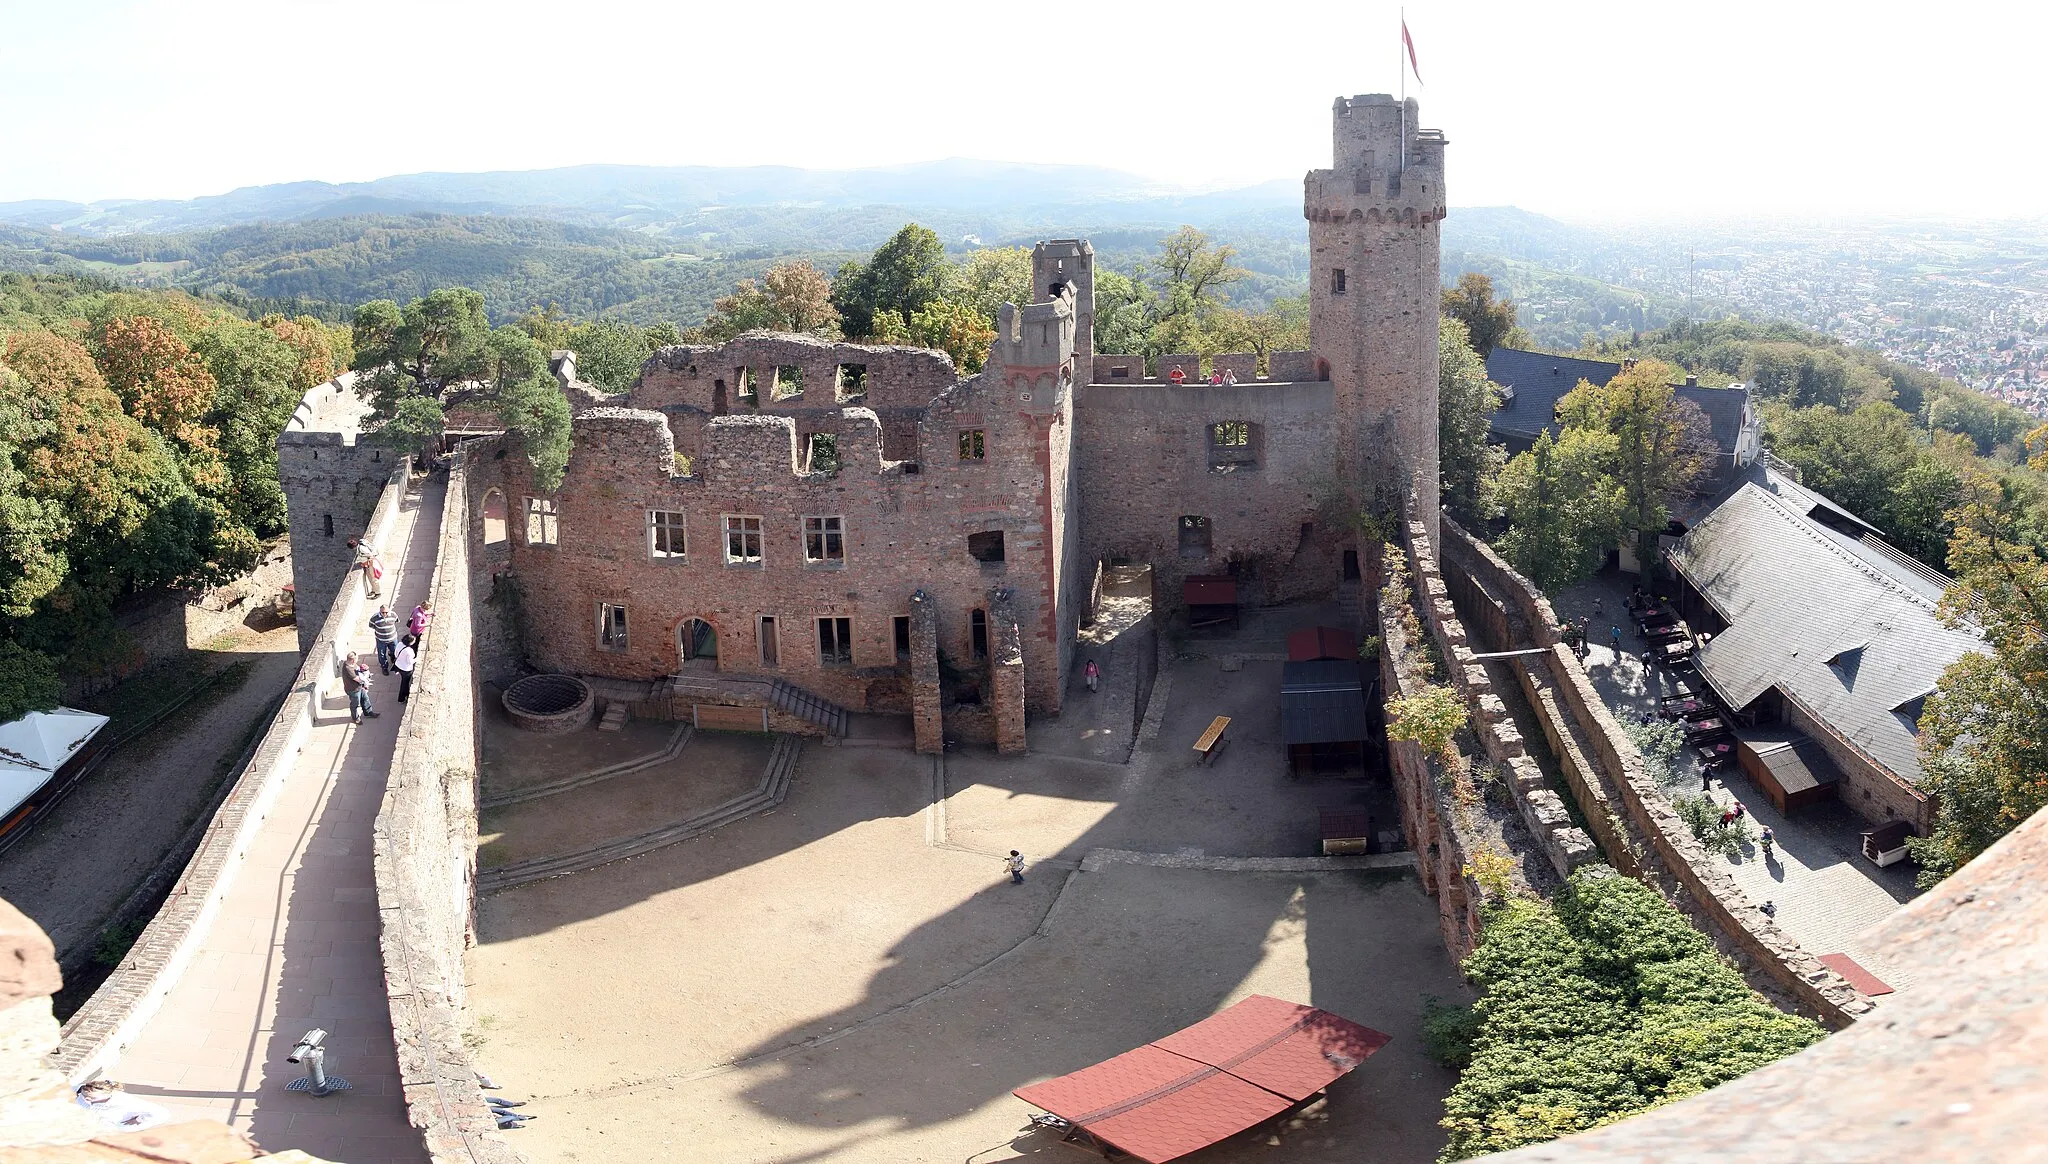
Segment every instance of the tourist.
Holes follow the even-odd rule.
[[[1775,918],[1776,908],[1773,900],[1766,900],[1760,908],[1763,913],[1770,917]]]
[[[383,570],[374,547],[367,542],[356,538],[350,538],[347,543],[353,551],[352,568],[361,572],[364,592],[367,597],[376,598],[381,596],[381,578]]]
[[[417,639],[423,636],[433,617],[433,613],[430,602],[422,600],[415,608],[411,614],[408,624],[408,632]]]
[[[387,605],[381,605],[368,621],[374,635],[378,659],[381,672],[388,675],[391,671],[398,644],[398,629],[396,621]]]
[[[1610,625],[1610,635],[1612,648],[1618,659],[1622,652],[1622,633],[1617,625]]]
[[[1024,880],[1023,871],[1025,864],[1025,859],[1018,850],[1013,849],[1005,859],[1004,863],[1013,884],[1022,884]]]
[[[1233,369],[1224,371],[1222,383],[1226,386],[1234,386],[1238,384],[1238,379]]]
[[[397,700],[401,704],[406,702],[412,685],[417,656],[418,636],[414,634],[408,634],[401,640],[395,656],[394,666],[399,675],[399,688]]]
[[[1090,692],[1094,693],[1099,690],[1100,670],[1095,660],[1089,658],[1084,669],[1084,675],[1086,684]]]
[[[171,1114],[168,1108],[124,1094],[121,1083],[106,1079],[94,1079],[75,1089],[76,1102],[87,1110],[104,1125],[120,1132],[139,1132],[170,1122]]]
[[[1222,369],[1213,369],[1209,382],[1211,386],[1222,386],[1224,382]]]
[[[1760,839],[1760,844],[1764,855],[1767,861],[1771,858],[1775,838],[1773,830],[1766,826],[1762,831]]]
[[[1186,379],[1186,374],[1180,365],[1174,365],[1170,371],[1167,378],[1173,385],[1178,386],[1182,385]]]
[[[342,669],[342,685],[349,702],[352,723],[360,724],[364,718],[377,718],[379,713],[373,710],[368,692],[371,682],[366,665],[360,662],[355,652],[350,652],[345,658]]]

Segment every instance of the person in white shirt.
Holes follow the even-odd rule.
[[[1013,884],[1022,884],[1024,880],[1023,871],[1025,864],[1025,859],[1018,850],[1013,849],[1003,861]]]
[[[417,657],[418,637],[412,633],[401,637],[395,657],[394,666],[399,675],[400,684],[397,699],[400,703],[406,702],[412,684]]]
[[[166,1107],[124,1094],[121,1083],[105,1079],[96,1079],[79,1086],[75,1093],[76,1101],[109,1128],[122,1132],[142,1131],[170,1122],[171,1114]]]

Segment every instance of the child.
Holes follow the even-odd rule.
[[[1100,670],[1095,660],[1089,658],[1084,669],[1084,674],[1087,687],[1092,694],[1099,690]]]

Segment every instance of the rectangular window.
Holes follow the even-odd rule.
[[[814,564],[844,563],[843,533],[843,518],[835,516],[830,517],[804,517],[805,554],[806,562]]]
[[[959,431],[959,460],[980,460],[985,458],[985,432],[980,428]]]
[[[1334,268],[1331,273],[1330,288],[1332,294],[1344,294],[1346,290],[1346,271],[1341,268]]]
[[[836,373],[836,397],[839,402],[843,403],[865,398],[867,391],[867,367],[863,364],[839,364]]]
[[[558,544],[557,506],[554,500],[529,496],[527,500],[527,543],[531,546]]]
[[[775,367],[772,394],[774,399],[780,400],[802,395],[804,390],[804,380],[801,365],[780,365]]]
[[[762,519],[757,516],[738,516],[728,515],[723,518],[725,535],[725,560],[731,564],[760,564],[762,560]]]
[[[977,608],[971,612],[971,655],[976,660],[987,659],[989,652],[989,643],[987,617],[985,610]]]
[[[822,617],[817,619],[820,657],[821,663],[827,665],[847,665],[851,663],[851,644],[850,619],[841,617]]]
[[[893,619],[894,642],[898,662],[908,662],[911,657],[911,620],[909,616],[898,616]]]
[[[656,560],[683,560],[686,555],[685,517],[681,512],[653,510],[649,512],[650,556]]]
[[[841,468],[836,435],[831,433],[811,433],[804,436],[806,472],[836,472]]]
[[[628,644],[626,607],[620,604],[600,603],[598,614],[598,644],[604,649],[614,651],[626,651]]]
[[[750,406],[758,406],[759,402],[758,390],[753,375],[747,367],[737,367],[734,376],[737,397],[741,402]]]
[[[967,544],[970,555],[978,561],[985,563],[1001,563],[1005,561],[1005,538],[1002,530],[993,530],[970,534],[967,539]]]
[[[1179,549],[1183,558],[1200,558],[1208,556],[1211,548],[1211,534],[1208,518],[1201,516],[1181,516],[1178,521]]]
[[[1219,447],[1240,447],[1248,445],[1250,440],[1248,423],[1243,421],[1224,421],[1212,425],[1212,442]]]
[[[775,616],[762,615],[758,621],[758,637],[761,662],[766,667],[773,668],[779,665],[779,646]]]
[[[332,514],[325,514],[323,517],[323,526],[324,536],[330,538],[334,536],[334,523]]]

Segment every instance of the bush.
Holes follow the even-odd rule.
[[[1651,888],[1595,865],[1575,872],[1551,904],[1515,897],[1488,909],[1484,940],[1465,963],[1466,974],[1484,991],[1473,1009],[1477,1028],[1470,1041],[1470,1063],[1446,1101],[1447,1161],[1544,1141],[1609,1122],[1716,1086],[1818,1041],[1826,1033],[1811,1020],[1783,1014],[1755,995],[1694,928]]]
[[[1471,1063],[1474,1038],[1479,1030],[1479,1019],[1473,1007],[1444,1002],[1432,995],[1425,995],[1423,1000],[1421,1034],[1425,1053],[1445,1067],[1461,1070]]]
[[[1684,728],[1680,723],[1659,719],[1644,720],[1622,717],[1620,722],[1623,732],[1644,757],[1646,772],[1669,790],[1676,790],[1686,782],[1680,764],[1684,742]]]
[[[1430,756],[1449,762],[1454,735],[1467,723],[1467,710],[1462,697],[1450,687],[1431,685],[1411,696],[1388,701],[1386,708],[1388,722],[1386,732],[1389,739],[1415,742]]]
[[[1696,840],[1709,849],[1730,857],[1738,856],[1742,847],[1751,837],[1746,816],[1725,824],[1721,823],[1725,809],[1707,796],[1678,797],[1673,806]]]
[[[0,724],[9,723],[35,711],[47,711],[58,706],[62,691],[62,683],[55,664],[49,656],[6,640],[0,640]]]

